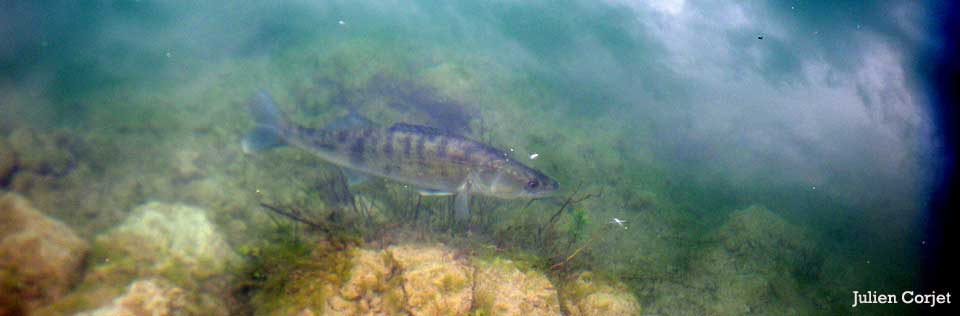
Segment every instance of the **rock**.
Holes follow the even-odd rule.
[[[455,251],[442,245],[407,244],[389,247],[385,250],[363,249],[345,250],[342,259],[331,259],[330,247],[322,249],[326,257],[293,260],[311,262],[297,270],[288,273],[291,277],[282,286],[258,293],[252,301],[257,315],[320,315],[329,316],[392,315],[434,316],[449,315],[500,315],[561,316],[561,306],[556,288],[542,272],[520,268],[521,264],[510,260],[498,258],[483,259],[459,257]],[[577,294],[570,296],[576,300],[566,302],[566,309],[577,309],[572,315],[639,315],[640,307],[630,292],[618,283],[594,281],[585,272],[582,277],[573,282],[567,288]]]
[[[526,315],[531,316],[554,315],[561,315],[556,289],[548,279],[541,273],[534,271],[521,271],[513,261],[496,259],[489,262],[476,260],[477,270],[475,276],[476,282],[474,304],[476,310],[475,315]]]
[[[769,267],[781,263],[794,264],[803,258],[811,257],[814,251],[812,244],[799,227],[788,223],[774,213],[761,206],[753,206],[733,212],[718,234],[724,248],[730,253],[755,267],[762,268]]]
[[[183,289],[172,285],[162,279],[146,279],[133,282],[128,288],[125,294],[113,300],[111,304],[92,311],[80,313],[75,316],[171,316],[188,315],[188,298]]]
[[[402,272],[403,290],[406,295],[405,309],[411,314],[416,316],[425,315],[466,315],[470,312],[473,295],[472,279],[472,270],[464,261],[455,259],[453,252],[446,248],[406,245],[389,247],[387,251],[396,261]]]
[[[135,208],[128,218],[121,224],[96,238],[96,245],[106,258],[118,264],[137,262],[138,269],[149,274],[165,275],[176,274],[181,278],[184,274],[193,278],[204,278],[223,273],[231,262],[237,262],[239,258],[226,242],[215,226],[208,219],[206,210],[185,205],[150,202]]]
[[[538,316],[543,315],[561,315],[555,288],[543,274],[532,270],[523,271],[512,260],[458,258],[454,251],[444,246],[412,245],[392,246],[385,250],[357,249],[345,251],[349,269],[342,272],[330,271],[323,273],[314,270],[294,272],[297,277],[276,293],[264,293],[262,297],[280,296],[281,303],[267,310],[256,308],[263,315],[321,315],[330,316],[353,315],[520,315]],[[260,301],[262,305],[275,304],[276,299]],[[347,277],[332,276],[328,273],[341,273]],[[325,261],[324,268],[335,261]],[[323,297],[319,305],[316,297]],[[335,280],[344,280],[339,285]]]
[[[13,193],[0,195],[0,315],[12,315],[19,311],[28,311],[40,305],[49,303],[63,296],[78,277],[78,273],[89,247],[85,241],[77,237],[69,227],[57,220],[49,218],[34,208],[29,201]]]
[[[793,315],[798,310],[815,311],[809,300],[804,298],[797,280],[798,272],[807,270],[806,265],[820,265],[812,243],[800,227],[789,223],[774,213],[761,206],[752,206],[734,212],[718,232],[719,244],[706,253],[702,260],[694,264],[695,270],[703,274],[700,278],[707,279],[718,288],[715,302],[707,306],[708,313],[716,315],[764,314]]]
[[[389,255],[381,251],[365,250],[356,250],[351,259],[353,266],[350,273],[350,279],[345,282],[336,293],[340,293],[328,298],[322,315],[398,315],[403,314],[404,295],[402,287],[398,286],[399,279],[396,275],[399,271],[397,264]]]
[[[761,206],[752,206],[732,213],[724,225],[719,228],[713,237],[713,245],[704,249],[690,264],[690,269],[682,274],[684,279],[673,282],[660,282],[653,285],[653,291],[661,293],[652,304],[652,313],[669,314],[734,315],[803,315],[823,314],[822,306],[816,306],[803,291],[798,278],[813,270],[821,264],[809,238],[801,228],[786,221],[774,213]]]
[[[174,167],[176,178],[183,181],[203,177],[205,174],[204,169],[197,165],[200,157],[199,152],[192,150],[185,149],[177,152],[174,158]]]
[[[0,186],[6,185],[9,181],[12,174],[17,167],[18,161],[16,154],[10,145],[8,145],[4,139],[0,139]]]
[[[29,129],[22,128],[12,132],[9,136],[9,145],[16,154],[18,159],[18,166],[25,170],[44,175],[62,176],[66,174],[74,164],[75,159],[70,149],[74,145],[68,134],[59,132],[44,134],[39,134]]]
[[[574,280],[570,282],[563,287],[564,306],[570,316],[608,315],[613,316],[641,315],[641,307],[634,296],[624,285],[608,280],[601,280],[589,272],[583,272]]]
[[[121,224],[96,237],[90,259],[90,267],[76,290],[56,304],[44,308],[37,314],[50,315],[73,315],[82,311],[88,311],[87,315],[181,315],[190,310],[190,315],[228,315],[225,301],[229,296],[228,278],[229,274],[228,267],[238,263],[239,258],[229,246],[213,224],[209,221],[206,210],[185,205],[150,202],[135,208]],[[157,300],[149,299],[150,295],[157,295]]]

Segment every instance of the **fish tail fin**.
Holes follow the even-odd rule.
[[[260,90],[252,99],[249,104],[249,110],[257,125],[257,127],[246,135],[243,139],[241,143],[243,151],[249,154],[267,150],[284,145],[286,142],[283,137],[283,132],[287,127],[287,119],[283,114],[276,106],[271,96],[266,91]]]
[[[287,119],[277,107],[271,95],[267,92],[261,89],[251,100],[249,104],[249,109],[251,114],[254,118],[258,126],[265,126],[272,127],[280,129],[287,125]]]

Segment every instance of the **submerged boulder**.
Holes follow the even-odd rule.
[[[239,258],[229,246],[217,229],[208,219],[206,210],[186,205],[151,202],[135,208],[124,222],[98,236],[95,241],[90,261],[90,267],[78,287],[60,302],[44,309],[43,315],[71,315],[84,310],[86,315],[227,315],[228,311],[224,302],[228,295],[227,279],[230,275],[228,268],[238,262]]]
[[[60,221],[48,217],[34,208],[29,201],[18,195],[12,193],[0,194],[0,315],[14,315],[28,311],[42,304],[49,303],[65,295],[69,288],[79,277],[78,271],[89,248],[87,242],[77,237],[71,229]]]
[[[255,307],[259,315],[412,315],[425,316],[458,315],[561,315],[556,290],[544,274],[531,270],[522,270],[514,261],[499,259],[480,260],[459,256],[455,251],[442,245],[409,245],[389,246],[386,250],[356,249],[345,251],[348,268],[343,271],[344,276],[330,275],[338,271],[317,272],[314,267],[309,270],[290,273],[297,278],[287,281],[284,287],[272,290],[277,293],[261,293],[262,297],[277,298],[269,300],[260,300],[264,305],[275,304],[267,310]]]
[[[803,297],[797,277],[811,265],[818,265],[819,260],[811,241],[800,227],[789,223],[779,216],[762,206],[753,206],[734,212],[718,232],[720,244],[705,255],[704,259],[697,264],[696,268],[712,279],[718,288],[717,301],[708,305],[707,310],[716,315],[737,315],[746,313],[788,315],[797,315],[803,310],[812,311],[811,301]]]
[[[331,291],[332,295],[327,299],[323,315],[405,315],[403,308],[405,294],[402,287],[398,285],[401,280],[397,275],[400,271],[397,262],[386,252],[363,249],[354,251],[351,260],[353,266],[350,271],[350,278],[337,290]]]
[[[175,286],[166,281],[159,279],[146,279],[135,281],[129,286],[124,294],[114,299],[110,304],[91,311],[76,314],[76,316],[169,316],[192,315],[188,311],[188,297],[181,288]]]
[[[469,313],[473,296],[473,284],[472,269],[462,260],[456,259],[453,252],[447,248],[406,245],[389,247],[387,251],[396,261],[402,271],[401,275],[403,289],[406,294],[405,309],[413,315],[465,315]]]
[[[575,279],[567,283],[563,288],[564,307],[569,315],[574,316],[604,315],[615,316],[622,316],[641,315],[641,306],[634,296],[624,285],[617,282],[596,277],[590,272],[582,272]]]
[[[172,274],[183,275],[195,278],[205,278],[225,272],[230,263],[235,263],[240,259],[226,242],[224,238],[209,219],[206,210],[186,205],[151,202],[136,208],[122,224],[95,238],[98,254],[119,265],[135,262],[138,269],[145,274]]]
[[[531,316],[552,315],[560,315],[560,308],[557,292],[550,280],[542,273],[532,270],[522,271],[514,261],[495,258],[489,261],[481,260],[476,260],[475,287],[474,299],[475,315],[489,315],[493,316],[502,315],[527,315]]]
[[[652,305],[653,313],[670,314],[742,315],[801,315],[822,313],[804,293],[800,282],[810,270],[816,270],[820,260],[813,243],[802,228],[788,222],[773,212],[761,206],[752,206],[733,212],[712,237],[712,243],[691,261],[689,270],[682,273],[683,279],[653,284],[653,291],[660,293]]]
[[[19,167],[37,174],[56,176],[66,175],[75,163],[76,159],[70,149],[76,145],[67,132],[38,133],[26,128],[14,130],[9,136],[9,144],[18,157]]]

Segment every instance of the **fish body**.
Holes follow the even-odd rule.
[[[503,198],[536,198],[550,195],[558,189],[559,183],[541,172],[509,157],[502,151],[468,138],[431,127],[400,123],[385,128],[370,126],[351,125],[345,128],[315,129],[294,125],[276,108],[271,97],[265,92],[260,92],[251,101],[250,108],[258,127],[243,140],[243,149],[248,152],[260,151],[282,145],[289,145],[305,150],[320,158],[343,168],[408,184],[431,194],[457,194],[455,201],[458,217],[466,217],[469,195],[482,195]]]

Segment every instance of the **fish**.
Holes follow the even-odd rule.
[[[374,177],[384,178],[414,187],[424,195],[454,195],[455,218],[462,221],[469,218],[469,198],[476,195],[507,199],[534,199],[552,196],[559,188],[559,183],[542,172],[513,159],[503,151],[449,131],[427,126],[399,123],[386,127],[379,127],[368,124],[341,124],[337,127],[311,128],[294,124],[278,108],[269,93],[261,90],[249,101],[249,110],[257,126],[240,141],[244,153],[253,154],[284,146],[296,147],[339,167]]]

